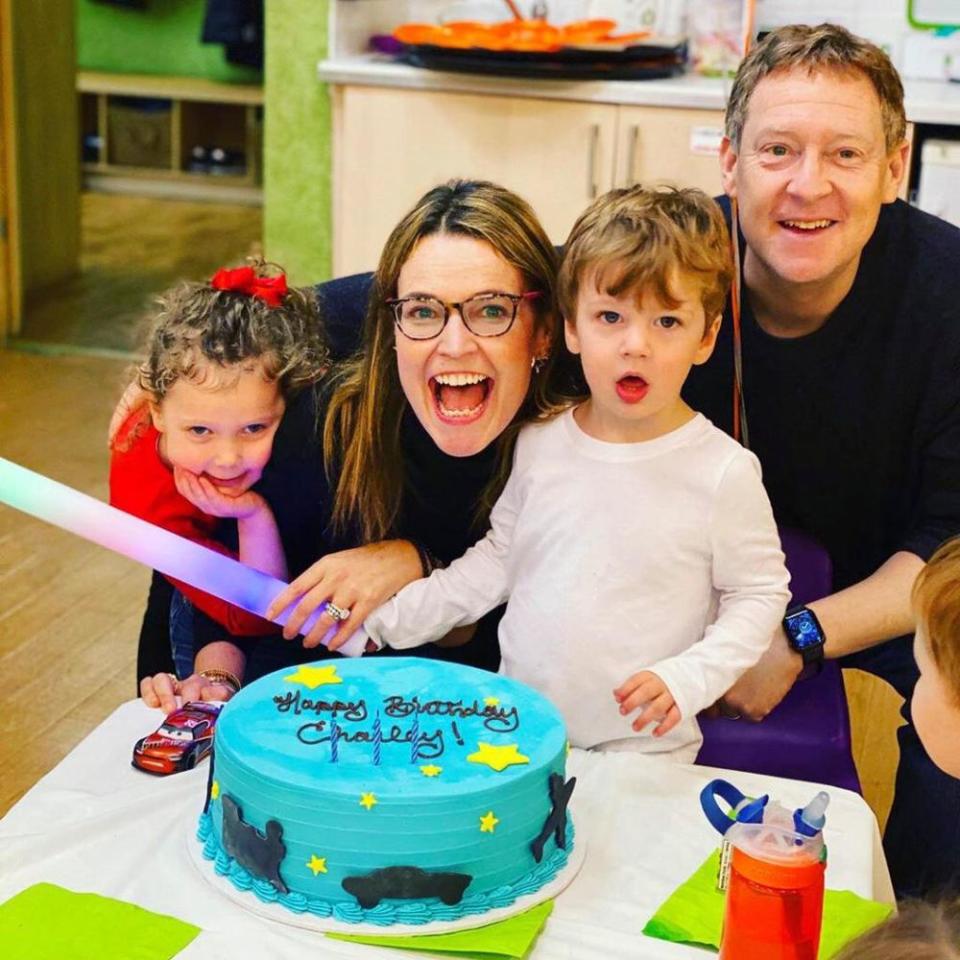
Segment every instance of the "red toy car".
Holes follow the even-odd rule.
[[[212,750],[214,729],[222,704],[206,702],[189,702],[167,716],[155,732],[137,741],[134,747],[132,761],[134,766],[149,773],[165,775],[194,768]]]

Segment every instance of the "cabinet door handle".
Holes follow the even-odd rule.
[[[637,183],[636,172],[636,163],[639,144],[640,128],[638,124],[630,125],[628,144],[628,148],[626,164],[626,180],[625,187],[631,187]]]
[[[590,130],[588,154],[588,169],[587,192],[590,199],[596,198],[598,194],[598,186],[596,178],[596,171],[598,164],[598,153],[600,138],[600,124],[592,124]]]

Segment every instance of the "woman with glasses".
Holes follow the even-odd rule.
[[[273,603],[270,616],[295,603],[284,634],[294,638],[311,612],[325,610],[303,641],[224,642],[222,627],[195,616],[196,670],[242,672],[246,653],[246,679],[291,662],[326,655],[320,641],[332,630],[348,632],[401,587],[460,555],[485,531],[488,512],[506,481],[517,431],[524,423],[556,411],[563,401],[551,386],[554,355],[562,345],[554,303],[557,255],[530,206],[508,190],[486,182],[453,181],[429,191],[391,232],[370,285],[366,277],[334,281],[318,288],[335,357],[356,334],[349,315],[369,289],[369,303],[356,353],[333,368],[319,391],[290,406],[275,440],[273,457],[258,489],[273,506],[292,572],[303,571]],[[500,662],[495,633],[500,611],[421,652],[495,670]],[[196,674],[176,686],[164,671],[140,686],[148,703],[172,706],[174,689],[184,697],[202,697],[205,681]]]

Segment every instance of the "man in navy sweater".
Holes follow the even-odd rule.
[[[769,35],[743,60],[731,93],[720,159],[725,192],[738,202],[742,261],[742,426],[751,448],[759,457],[778,522],[807,532],[826,547],[834,563],[835,593],[789,614],[765,657],[725,697],[727,710],[759,720],[783,698],[809,662],[823,656],[882,675],[906,698],[906,726],[899,730],[901,760],[884,847],[899,896],[960,889],[960,782],[940,772],[928,759],[909,720],[909,701],[918,675],[912,652],[910,593],[915,576],[938,544],[960,531],[960,231],[897,200],[907,160],[902,86],[890,60],[876,47],[836,26],[785,27]],[[684,391],[687,401],[727,431],[733,431],[733,324],[727,316],[712,362],[694,370]]]

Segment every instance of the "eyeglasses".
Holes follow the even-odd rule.
[[[446,303],[430,296],[416,296],[388,299],[384,302],[393,308],[396,326],[407,338],[415,340],[429,340],[439,336],[448,322],[451,310],[456,309],[469,332],[479,337],[495,337],[505,335],[513,325],[521,302],[539,297],[539,290],[518,295],[503,293],[490,293],[477,295],[458,303]]]

